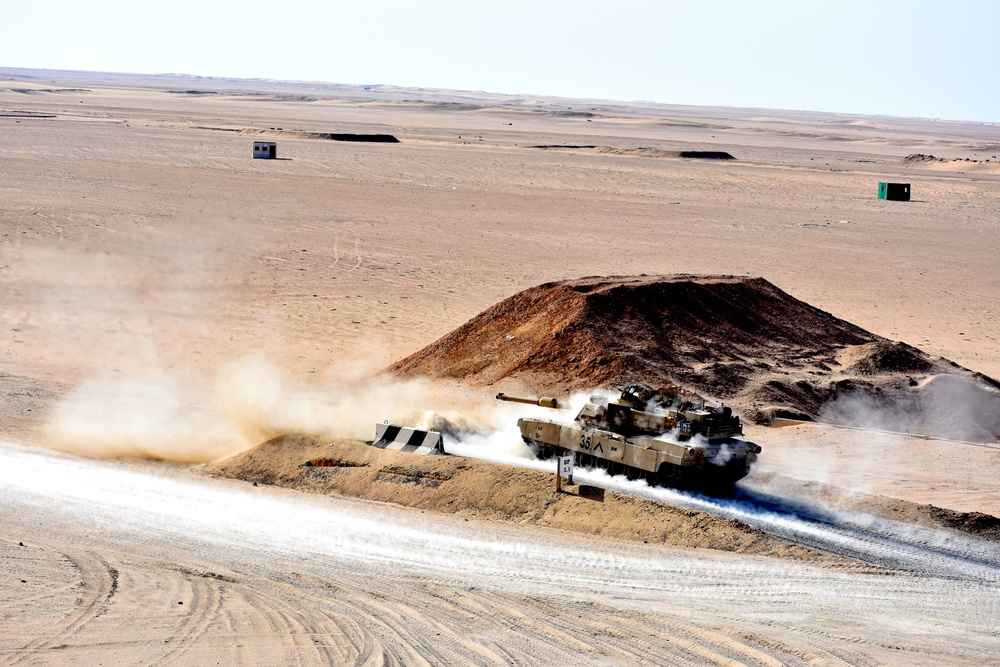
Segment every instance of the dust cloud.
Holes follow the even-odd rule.
[[[444,433],[449,454],[521,465],[536,458],[522,440],[517,424],[518,417],[531,416],[570,420],[593,394],[582,392],[573,395],[561,410],[497,401],[491,392],[425,378],[403,379],[379,372],[375,361],[356,357],[330,366],[317,380],[306,382],[287,373],[263,355],[250,355],[224,366],[212,378],[200,373],[168,372],[160,368],[122,378],[106,373],[82,383],[60,402],[46,427],[51,446],[90,457],[137,458],[193,463],[210,462],[233,455],[276,437],[291,434],[369,441],[374,437],[375,424],[384,421]]]
[[[104,373],[81,383],[57,405],[46,427],[49,444],[58,448],[93,457],[146,458],[193,462],[209,461],[246,449],[247,435],[238,425],[221,419],[209,396],[204,396],[202,390],[190,391],[179,378],[160,371],[152,371],[145,374],[120,378]]]
[[[948,375],[935,375],[909,390],[900,390],[873,396],[860,390],[838,396],[823,407],[819,416],[821,421],[864,428],[907,433],[978,443],[996,441],[1000,435],[1000,393],[972,383],[960,377]]]
[[[89,456],[158,459],[192,463],[212,461],[241,452],[276,436],[295,433],[334,438],[372,440],[376,422],[387,421],[474,438],[499,431],[504,411],[479,391],[418,379],[401,380],[378,373],[373,366],[356,359],[328,368],[321,379],[307,384],[293,378],[262,356],[250,356],[233,362],[220,369],[214,378],[169,373],[160,369],[119,379],[106,374],[81,383],[58,405],[46,429],[53,446]]]
[[[399,380],[380,374],[386,355],[370,338],[363,348],[330,356],[317,363],[313,349],[310,375],[288,363],[299,355],[286,294],[302,288],[296,283],[254,282],[278,260],[282,246],[266,229],[229,220],[183,220],[116,229],[114,235],[98,235],[86,243],[23,245],[11,257],[11,264],[26,286],[23,309],[35,313],[24,325],[24,356],[42,359],[70,389],[46,414],[45,432],[50,446],[94,457],[148,458],[186,462],[206,462],[232,455],[276,436],[293,433],[371,440],[376,422],[387,420],[412,426],[475,433],[493,428],[492,398],[449,384],[420,380]]]

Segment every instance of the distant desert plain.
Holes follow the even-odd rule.
[[[574,99],[396,87],[0,68],[0,581],[0,657],[9,664],[768,664],[995,664],[1000,643],[1000,414],[1000,125],[976,122]],[[872,408],[862,431],[814,424],[767,425],[764,405],[734,404],[749,416],[744,432],[764,449],[736,499],[719,500],[581,472],[582,481],[606,488],[601,501],[554,492],[549,468],[523,458],[512,409],[491,399],[499,391],[531,394],[576,385],[570,378],[478,380],[387,371],[505,299],[542,284],[592,277],[678,276],[760,278],[807,305],[975,378],[985,402],[980,416],[956,408],[958,421],[988,424],[992,437],[901,435]],[[456,457],[423,457],[368,448],[376,421],[455,424],[477,434]],[[910,183],[910,202],[879,200],[879,182]],[[277,160],[252,159],[253,141],[276,141]],[[793,382],[819,374],[769,362]],[[326,472],[301,467],[307,459],[340,462]]]

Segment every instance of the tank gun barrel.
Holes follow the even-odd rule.
[[[560,406],[558,400],[550,397],[534,398],[511,396],[501,392],[496,395],[497,400],[533,405],[549,408],[558,409]]]

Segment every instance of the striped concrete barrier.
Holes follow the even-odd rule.
[[[372,444],[377,447],[389,450],[429,455],[434,454],[445,454],[442,435],[438,432],[421,430],[385,423],[377,423],[375,440]]]

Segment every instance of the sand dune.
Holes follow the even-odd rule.
[[[903,164],[909,168],[957,172],[963,173],[967,171],[975,173],[995,173],[1000,172],[1000,163],[997,158],[999,150],[994,146],[982,148],[982,152],[990,153],[990,157],[976,159],[972,158],[941,158],[926,154],[912,154],[903,159]]]

